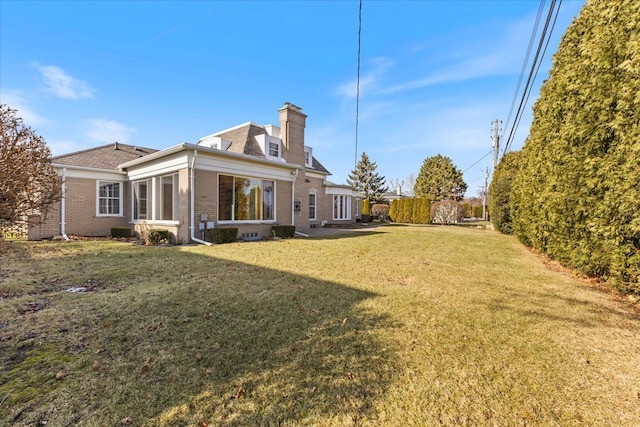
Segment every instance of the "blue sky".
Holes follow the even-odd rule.
[[[306,144],[314,148],[314,156],[333,173],[332,182],[344,183],[355,162],[355,86],[357,58],[358,1],[159,1],[26,1],[0,0],[0,101],[18,110],[18,115],[47,141],[54,155],[116,142],[162,149],[183,142],[196,143],[200,137],[249,121],[278,124],[277,110],[287,101],[300,106],[307,115]],[[425,158],[439,154],[449,156],[464,174],[469,196],[475,196],[484,182],[484,169],[491,166],[491,156],[471,166],[491,150],[491,122],[495,119],[506,121],[539,5],[539,0],[485,1],[363,1],[358,159],[364,150],[387,179],[403,179],[410,173],[417,174]],[[546,58],[512,148],[519,149],[526,138],[531,119],[530,110],[551,65],[551,57],[561,37],[585,2],[581,0],[564,1]]]

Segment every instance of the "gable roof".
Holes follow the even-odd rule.
[[[129,145],[116,142],[117,143],[92,148],[58,156],[52,157],[52,163],[62,165],[87,167],[91,168],[111,170],[119,170],[118,165],[144,156],[157,151],[156,149],[147,148]]]

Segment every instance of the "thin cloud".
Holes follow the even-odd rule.
[[[17,110],[16,116],[21,118],[26,126],[33,126],[49,123],[49,121],[38,114],[29,106],[29,102],[26,96],[21,91],[2,91],[0,94],[0,99],[3,104],[7,104],[12,109]]]
[[[386,95],[413,90],[436,85],[464,81],[486,77],[511,74],[518,71],[522,58],[523,49],[530,35],[533,16],[529,16],[513,23],[507,28],[504,40],[499,41],[482,39],[477,39],[475,47],[467,45],[458,46],[449,53],[446,62],[429,73],[419,78],[402,83],[392,85],[380,89],[380,93]],[[413,53],[418,54],[423,51],[424,44],[418,49],[410,49]],[[469,36],[461,39],[470,40],[475,40]]]
[[[52,65],[41,65],[35,62],[33,65],[42,75],[48,91],[61,98],[75,100],[83,98],[94,98],[94,89],[90,87],[86,81],[76,79],[72,77],[59,67]]]
[[[100,143],[109,143],[117,141],[125,143],[129,141],[131,135],[135,133],[135,129],[128,127],[120,122],[97,118],[87,119],[86,122],[88,129],[86,132],[86,136],[93,142]]]
[[[385,73],[394,63],[393,59],[386,57],[379,57],[371,59],[371,70],[360,77],[360,92],[361,96],[365,92],[375,87],[382,78]],[[342,85],[337,88],[336,93],[341,96],[347,98],[355,98],[357,93],[357,80],[352,81]]]

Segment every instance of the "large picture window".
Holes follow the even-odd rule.
[[[333,198],[334,209],[333,212],[333,220],[351,220],[351,197],[346,195],[334,195]]]
[[[218,216],[220,221],[249,221],[274,220],[274,208],[275,188],[274,181],[223,175],[219,175],[219,185]]]
[[[100,216],[120,216],[122,213],[122,183],[118,182],[114,182],[98,181],[97,214]]]

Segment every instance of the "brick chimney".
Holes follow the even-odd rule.
[[[306,124],[306,115],[302,113],[302,108],[288,102],[278,110],[280,123],[280,134],[284,147],[284,157],[287,162],[304,166],[305,162],[304,151],[304,132]]]

